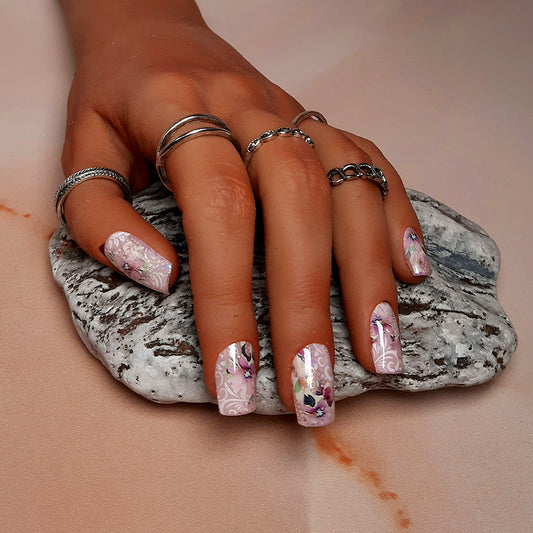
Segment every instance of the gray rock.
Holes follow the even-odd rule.
[[[481,228],[441,203],[419,192],[408,191],[422,226],[433,272],[426,281],[416,286],[398,282],[400,321],[404,359],[404,373],[400,375],[375,375],[365,370],[355,359],[345,323],[338,280],[334,276],[331,292],[331,311],[336,347],[335,385],[337,401],[374,389],[396,389],[406,391],[420,391],[450,386],[468,386],[482,383],[496,377],[507,364],[516,347],[517,339],[512,325],[496,298],[496,281],[500,260],[497,245]],[[186,244],[181,225],[181,218],[173,199],[159,184],[154,184],[136,196],[135,207],[175,245],[181,262],[181,276],[169,296],[162,295],[128,280],[89,257],[79,249],[67,230],[60,228],[50,241],[50,255],[54,277],[65,292],[77,331],[91,353],[101,361],[114,377],[139,394],[155,402],[215,402],[205,387],[200,350],[194,323]],[[286,412],[277,392],[270,341],[263,250],[258,243],[254,270],[253,295],[260,336],[261,360],[258,381],[257,412],[265,414],[276,414]]]

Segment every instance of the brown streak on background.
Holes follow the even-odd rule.
[[[32,219],[32,223],[38,234],[43,234],[46,238],[48,242],[52,236],[53,236],[56,230],[50,230],[49,228],[45,228],[44,224],[35,217],[30,213],[21,213],[10,207],[0,202],[0,212],[5,212],[5,213],[26,219]]]
[[[347,444],[343,442],[334,435],[330,428],[315,428],[312,433],[319,451],[326,455],[345,468],[355,471],[359,480],[383,505],[387,505],[397,526],[403,531],[409,528],[411,523],[408,512],[404,507],[400,508],[396,507],[398,498],[397,494],[386,489],[381,478],[377,472],[366,467],[354,451],[350,450]]]

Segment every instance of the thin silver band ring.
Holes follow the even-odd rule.
[[[165,145],[169,140],[169,139],[174,132],[183,126],[190,123],[197,122],[204,122],[209,123],[224,129],[229,129],[225,122],[217,117],[212,115],[202,114],[195,114],[183,118],[171,125],[167,131],[163,134],[158,145],[157,150],[158,154],[162,150]]]
[[[157,153],[156,160],[156,169],[160,179],[163,184],[167,189],[171,190],[165,167],[165,161],[171,151],[175,149],[178,144],[199,137],[209,135],[221,136],[232,142],[236,149],[240,152],[240,146],[239,144],[228,129],[216,127],[204,127],[202,128],[195,129],[181,135],[167,144],[161,151]]]
[[[125,178],[119,173],[111,169],[103,167],[90,167],[76,172],[67,177],[59,186],[55,194],[55,211],[61,223],[66,226],[66,222],[64,217],[63,206],[67,195],[78,185],[85,181],[96,179],[105,179],[113,181],[121,186],[123,190],[126,199],[131,205],[133,200],[133,196],[130,188]]]
[[[298,114],[292,121],[292,125],[296,128],[300,125],[300,123],[309,118],[312,118],[319,122],[323,123],[327,125],[328,123],[326,119],[322,114],[317,111],[310,110],[306,110]]]

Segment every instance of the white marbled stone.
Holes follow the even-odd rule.
[[[375,375],[365,370],[357,361],[353,353],[345,323],[338,281],[333,275],[331,294],[331,311],[336,347],[335,386],[337,401],[374,389],[396,389],[406,391],[420,391],[450,386],[467,386],[483,383],[495,377],[507,364],[516,347],[517,339],[511,323],[496,298],[496,280],[499,268],[499,251],[493,240],[478,226],[441,203],[419,192],[408,191],[421,223],[433,272],[429,279],[418,285],[398,284],[400,323],[404,361],[404,373],[399,375]],[[54,277],[65,292],[77,331],[91,353],[101,361],[114,377],[145,398],[162,403],[187,402],[215,402],[205,387],[200,350],[194,323],[186,244],[181,225],[181,218],[172,196],[156,182],[135,198],[136,209],[174,244],[179,254],[181,270],[180,278],[168,296],[157,293],[125,278],[86,255],[75,243],[67,230],[60,228],[50,241],[50,256]],[[264,255],[258,231],[253,286],[253,295],[260,336],[261,360],[258,381],[257,413],[277,414],[286,412],[277,392],[271,349],[264,269]]]

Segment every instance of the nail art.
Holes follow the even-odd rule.
[[[371,318],[370,333],[372,341],[372,356],[377,374],[394,374],[401,373],[403,369],[402,354],[399,329],[395,315],[390,304],[386,302],[382,302],[375,307]]]
[[[334,386],[332,366],[328,350],[323,344],[310,344],[297,353],[294,358],[291,370],[294,403],[298,424],[308,427],[325,426],[334,420],[335,409],[334,400]]]
[[[408,227],[405,232],[403,240],[405,255],[411,271],[414,276],[427,276],[431,274],[431,267],[421,240],[416,232],[412,227]]]
[[[215,379],[219,412],[226,416],[238,416],[253,412],[256,408],[256,373],[252,345],[247,342],[241,341],[232,344],[225,348],[218,356],[215,369]]]
[[[171,263],[142,241],[133,235],[126,232],[119,231],[114,233],[108,237],[104,246],[104,254],[115,267],[122,273],[131,279],[143,285],[162,293],[169,294],[169,280],[172,267]]]

